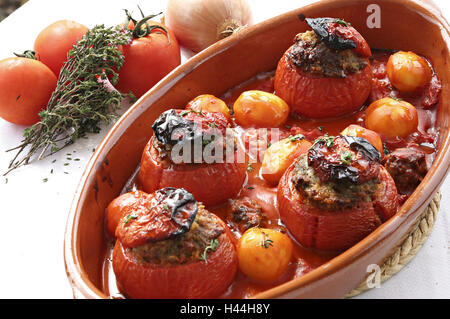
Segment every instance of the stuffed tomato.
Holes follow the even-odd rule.
[[[239,191],[246,177],[246,163],[239,163],[235,151],[234,136],[227,129],[230,123],[222,113],[217,112],[196,111],[192,110],[170,110],[163,113],[155,122],[152,127],[155,133],[148,143],[142,155],[140,171],[138,178],[143,190],[147,192],[152,192],[160,188],[167,187],[185,188],[193,194],[196,199],[208,206],[219,204],[235,196]]]
[[[300,156],[294,164],[290,166],[283,176],[278,187],[278,198],[280,217],[293,236],[304,247],[338,251],[347,249],[365,237],[382,223],[394,215],[398,207],[398,196],[394,181],[384,167],[380,165],[380,154],[368,141],[360,137],[340,136],[338,137],[323,137],[317,140],[308,153]]]
[[[115,230],[116,241],[113,251],[113,268],[120,291],[128,298],[212,298],[217,297],[224,292],[234,279],[238,266],[236,250],[230,230],[220,218],[206,210],[203,205],[199,204],[192,195],[184,189],[165,188],[150,194],[141,193],[141,198],[136,198],[137,204],[130,204],[130,208],[124,213]]]
[[[368,59],[371,55],[371,50],[364,38],[349,24],[342,20],[329,18],[305,19],[313,30],[298,34],[295,39],[295,43],[287,50],[278,63],[274,83],[274,87],[277,95],[287,102],[293,114],[308,118],[332,118],[355,112],[361,108],[371,92],[372,70]]]

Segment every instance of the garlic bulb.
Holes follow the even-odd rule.
[[[195,52],[201,51],[215,42],[232,34],[252,23],[252,19],[250,7],[246,0],[169,0],[164,19],[167,27],[174,32],[181,45]]]

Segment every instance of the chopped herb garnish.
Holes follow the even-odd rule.
[[[321,131],[323,131],[323,126],[318,126],[318,130]]]
[[[70,164],[68,163],[64,163],[64,166],[68,166]]]
[[[164,204],[163,208],[167,211],[169,210],[169,208],[168,204]]]
[[[337,18],[333,20],[333,22],[347,27],[347,26],[351,26],[351,24],[350,23],[345,21],[342,19]]]
[[[289,141],[292,142],[293,142],[305,139],[304,135],[300,134],[296,134],[298,135],[292,136],[292,135],[288,137]]]
[[[292,127],[289,125],[285,125],[285,126],[286,129],[290,129]]]
[[[43,181],[45,184],[48,180],[48,178],[44,178]]]
[[[269,239],[269,235],[264,232],[262,232],[263,238],[263,240],[261,242],[261,246],[267,249],[271,246],[273,246],[273,240]]]
[[[399,98],[391,95],[392,96],[388,96],[391,98],[397,101],[401,101],[403,100]]]
[[[247,189],[252,190],[255,188],[253,186],[249,186],[248,188],[247,186]]]
[[[189,113],[189,111],[185,110],[181,112],[180,115],[181,116],[183,117]]]
[[[247,166],[247,171],[249,172],[253,171],[254,167],[253,169],[252,163],[248,163]]]
[[[216,128],[219,126],[214,122],[213,122],[209,124],[212,128]]]
[[[350,152],[344,151],[346,152],[341,153],[341,158],[340,158],[342,163],[346,164],[344,165],[350,165],[351,163],[352,158],[353,160],[353,154]]]
[[[138,218],[138,215],[134,214],[130,214],[126,216],[123,222],[125,225],[129,223],[130,221],[135,219]]]
[[[208,255],[208,251],[210,251],[215,252],[218,247],[219,243],[218,238],[211,240],[209,246],[206,247],[203,252],[200,258],[202,260],[206,262],[207,262]]]
[[[271,142],[268,142],[267,147],[269,147],[273,144]]]
[[[390,152],[385,143],[383,143],[383,151],[384,155],[389,155],[390,153]]]

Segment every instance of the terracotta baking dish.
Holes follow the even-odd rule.
[[[200,94],[207,93],[219,96],[229,89],[261,72],[273,70],[282,54],[291,45],[294,35],[305,30],[305,24],[299,20],[299,15],[310,17],[326,16],[339,17],[351,22],[373,48],[412,50],[431,58],[443,84],[437,120],[440,130],[439,151],[431,169],[421,184],[396,215],[359,243],[325,264],[303,276],[259,294],[255,298],[340,298],[362,281],[367,274],[366,269],[369,264],[381,263],[406,235],[439,188],[449,170],[450,158],[450,109],[449,26],[436,7],[427,2],[396,0],[375,1],[345,0],[328,0],[306,6],[248,28],[238,35],[219,42],[194,57],[173,71],[132,106],[110,130],[97,149],[84,172],[69,215],[65,237],[65,260],[67,274],[74,290],[74,296],[82,298],[109,298],[101,289],[102,265],[105,247],[103,228],[104,211],[108,203],[118,195],[139,164],[142,151],[152,132],[150,126],[160,113],[174,106],[180,106]],[[381,7],[381,28],[367,28],[366,21],[368,15],[367,6],[375,3]]]

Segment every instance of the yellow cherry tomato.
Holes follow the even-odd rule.
[[[365,125],[367,128],[376,132],[387,138],[405,137],[417,130],[418,116],[416,108],[408,102],[391,98],[383,98],[376,101],[371,104],[366,111]]]
[[[383,154],[383,146],[382,141],[378,133],[363,127],[355,124],[351,124],[341,132],[341,135],[343,135],[359,137],[365,138],[367,140],[379,151],[382,156]]]
[[[191,109],[196,111],[217,112],[223,113],[227,119],[231,119],[230,111],[226,103],[222,100],[218,98],[213,95],[208,94],[204,94],[198,96],[192,100],[187,104],[187,109]]]
[[[246,127],[277,127],[283,124],[287,120],[289,113],[289,107],[285,101],[273,94],[267,92],[255,90],[250,90],[242,93],[235,102],[233,108],[236,121],[239,125]]]
[[[413,92],[423,87],[430,82],[432,74],[430,66],[423,58],[412,52],[400,51],[392,55],[391,55],[386,66],[388,77],[392,85],[401,92]]]
[[[247,230],[240,239],[237,246],[237,251],[239,263],[239,267],[242,273],[251,278],[259,281],[270,282],[279,278],[286,270],[292,257],[293,245],[291,239],[286,235],[276,230],[254,227]]]
[[[294,161],[299,155],[306,153],[312,144],[306,140],[300,135],[296,135],[281,140],[271,145],[265,152],[260,173],[264,179],[273,184],[277,184],[286,170]]]

